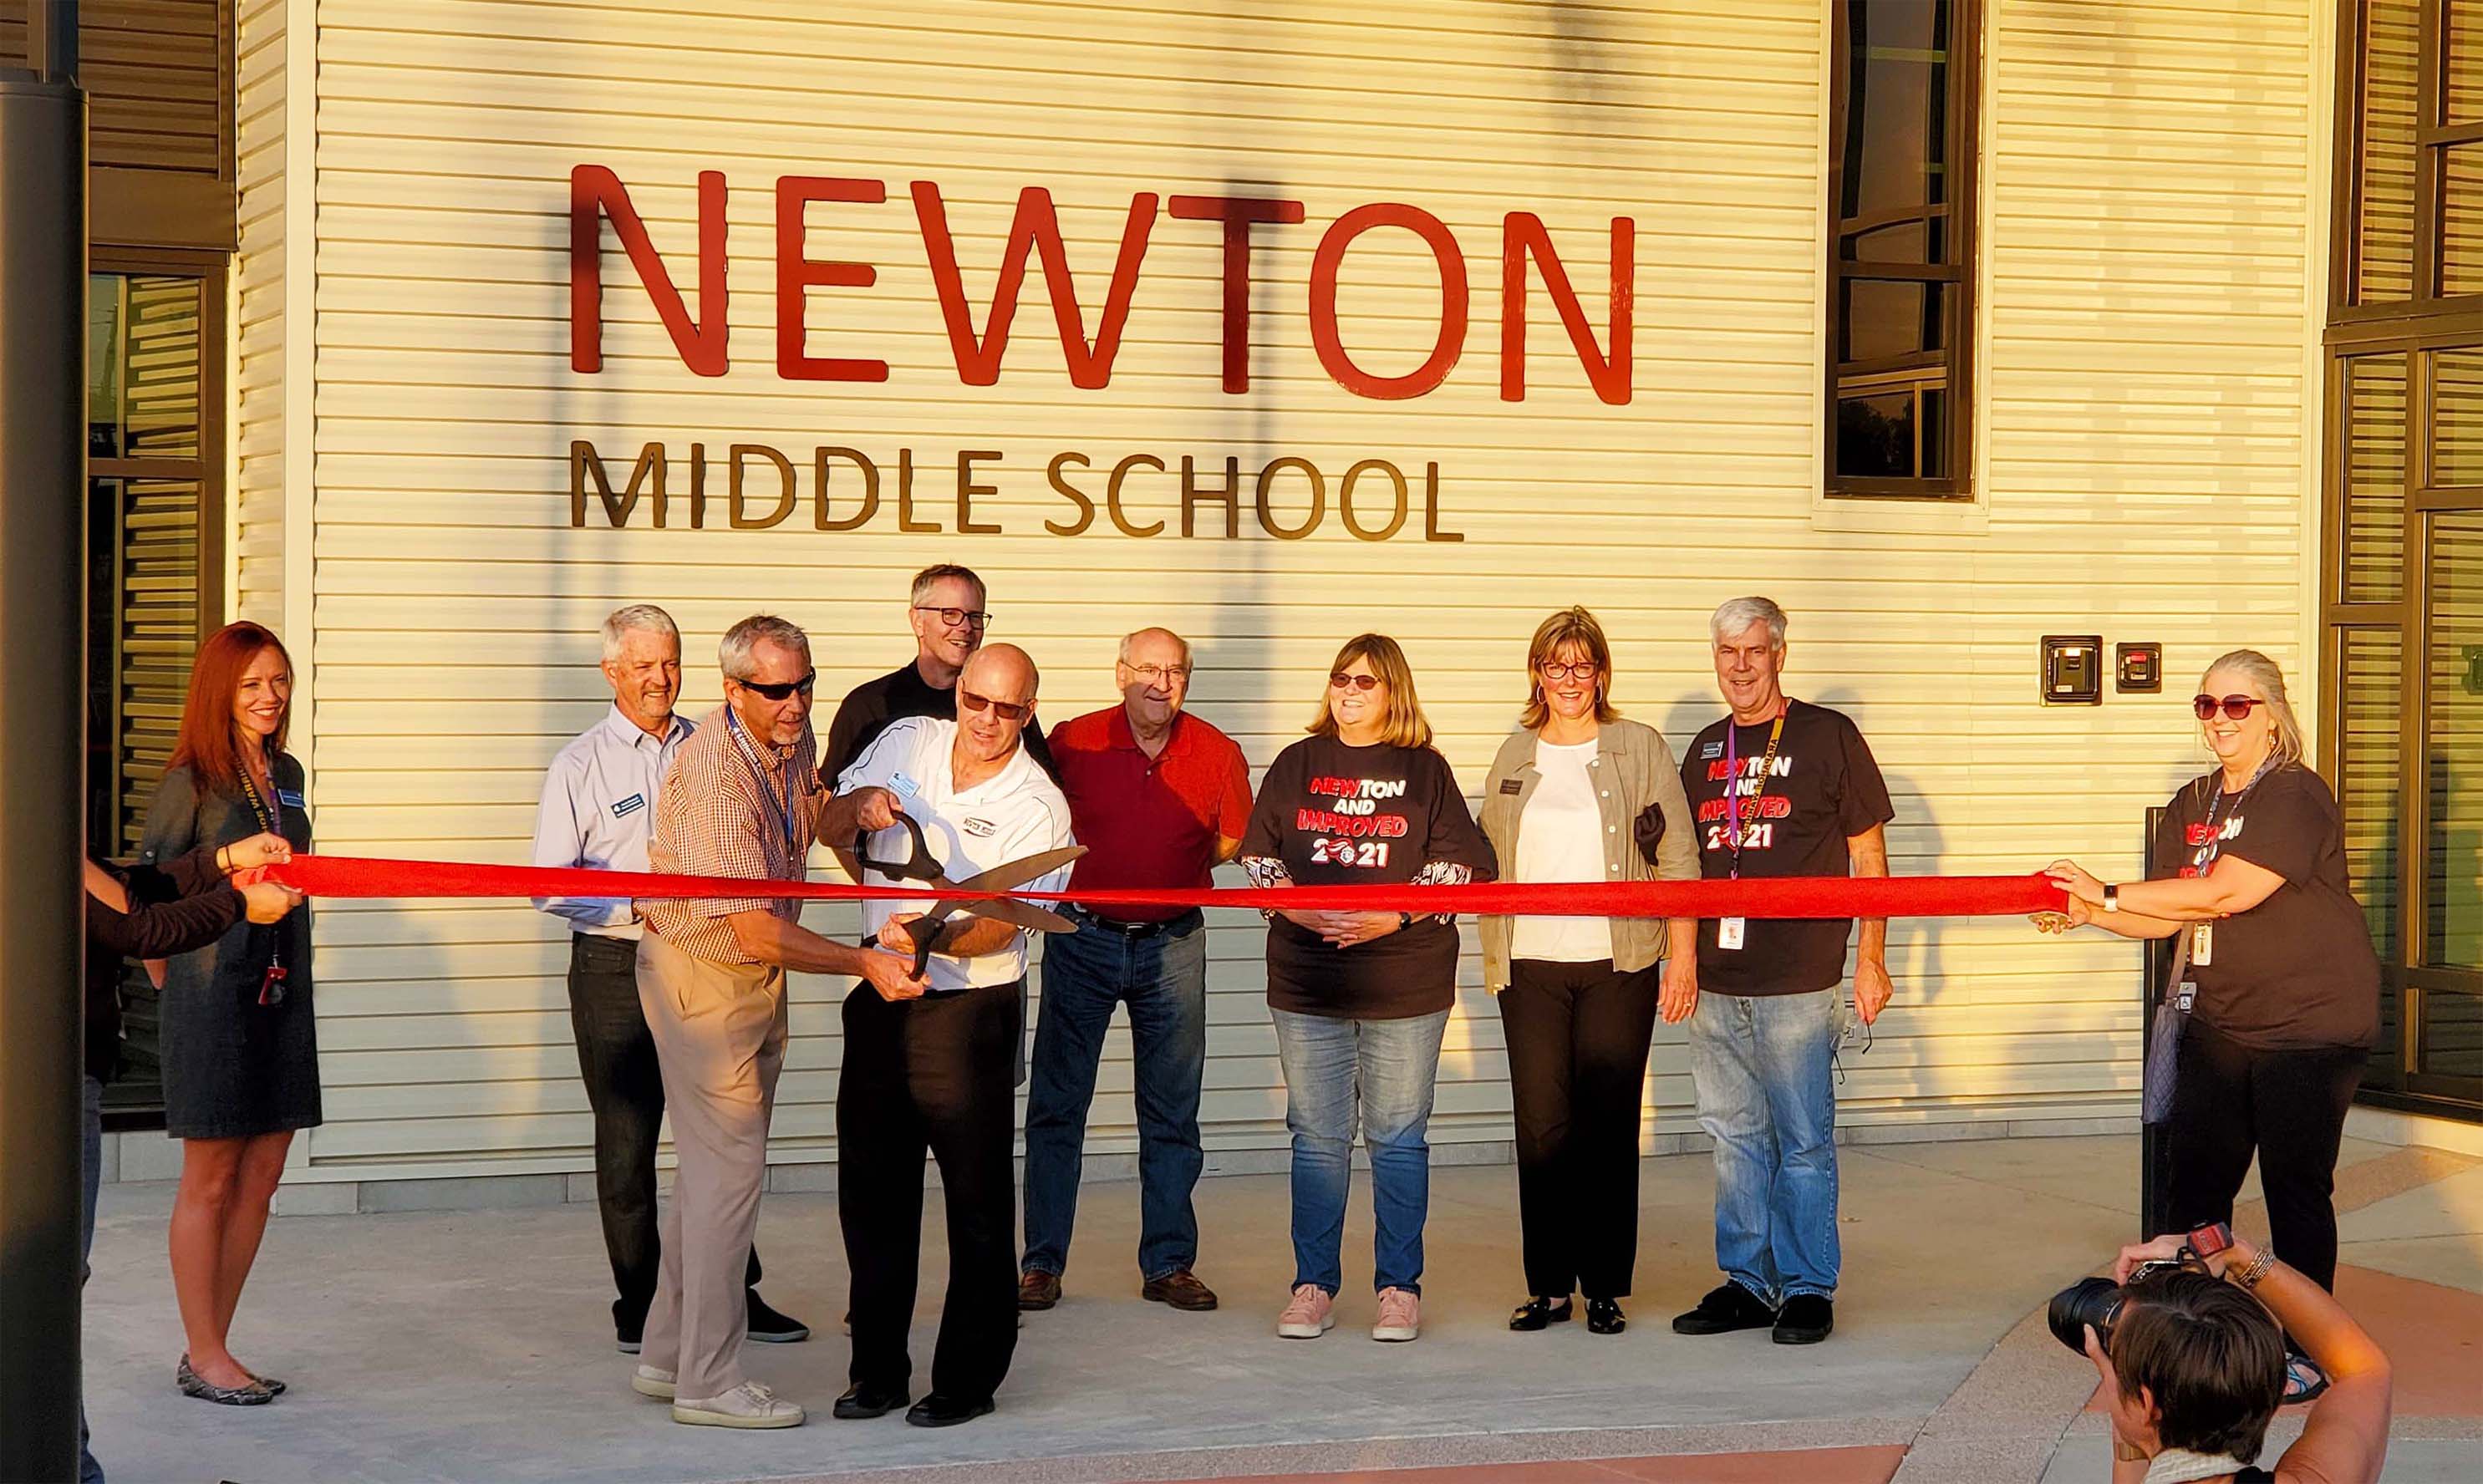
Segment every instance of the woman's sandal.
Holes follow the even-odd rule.
[[[2283,1405],[2306,1404],[2318,1398],[2330,1388],[2331,1379],[2315,1362],[2301,1354],[2288,1354],[2286,1358],[2283,1391],[2282,1400]]]

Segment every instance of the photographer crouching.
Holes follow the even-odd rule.
[[[2237,1484],[2370,1484],[2381,1476],[2390,1424],[2392,1386],[2389,1362],[2378,1346],[2323,1287],[2218,1223],[2122,1250],[2111,1280],[2088,1278],[2054,1298],[2048,1318],[2056,1338],[2092,1359],[2102,1378],[2114,1445],[2113,1484],[2185,1484],[2192,1480]],[[2302,1434],[2270,1471],[2254,1466],[2285,1390],[2287,1333],[2329,1378],[2329,1387],[2310,1412]]]

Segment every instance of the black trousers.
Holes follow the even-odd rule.
[[[2333,1200],[2334,1177],[2344,1121],[2369,1053],[2354,1047],[2267,1050],[2243,1047],[2195,1016],[2185,1026],[2176,1060],[2175,1094],[2167,1124],[2170,1216],[2176,1230],[2229,1219],[2254,1153],[2257,1156],[2273,1249],[2279,1259],[2333,1291],[2338,1242]]]
[[[926,1153],[938,1161],[944,1191],[950,1269],[932,1368],[932,1391],[964,1400],[989,1399],[1005,1377],[1018,1338],[1013,1071],[1023,1034],[1022,982],[889,1002],[865,984],[842,1003],[843,1061],[837,1100],[839,1212],[851,1276],[851,1382],[908,1392],[913,1369],[907,1342],[918,1290]]]
[[[1659,988],[1659,967],[1617,973],[1609,960],[1582,963],[1519,960],[1511,964],[1511,983],[1498,995],[1511,1077],[1525,1270],[1530,1293],[1554,1298],[1578,1290],[1590,1298],[1620,1298],[1631,1292],[1638,1237],[1641,1113]]]
[[[642,1325],[655,1289],[661,1257],[657,1224],[655,1159],[665,1103],[656,1052],[637,993],[634,941],[574,933],[568,983],[573,1027],[582,1079],[593,1113],[599,1213],[617,1295],[612,1307],[616,1326],[633,1332]],[[761,1271],[755,1247],[748,1263],[746,1282],[755,1288]]]

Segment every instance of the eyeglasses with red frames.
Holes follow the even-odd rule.
[[[1584,681],[1590,681],[1596,678],[1600,672],[1600,665],[1590,660],[1566,664],[1547,662],[1537,666],[1538,672],[1544,678],[1557,682],[1572,678]]]
[[[2211,720],[2220,709],[2229,720],[2239,721],[2247,719],[2254,707],[2267,703],[2263,699],[2238,694],[2229,695],[2220,699],[2201,693],[2193,698],[2194,714],[2202,721]]]
[[[1383,683],[1380,677],[1371,674],[1354,675],[1340,671],[1331,673],[1329,679],[1330,688],[1339,690],[1355,689],[1365,692],[1373,691]]]
[[[1033,706],[1029,703],[1001,702],[975,693],[959,686],[956,692],[958,703],[967,710],[978,713],[987,709],[995,710],[1001,719],[1009,722],[1023,722],[1032,714]]]

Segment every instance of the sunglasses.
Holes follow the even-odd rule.
[[[2263,699],[2236,694],[2220,699],[2201,693],[2193,698],[2194,714],[2202,721],[2212,719],[2220,709],[2228,719],[2237,721],[2248,719],[2253,707],[2267,703]]]
[[[935,614],[946,626],[952,628],[969,625],[980,630],[988,626],[990,616],[987,610],[973,610],[954,607],[941,607],[919,605],[913,611]]]
[[[1024,721],[1031,715],[1033,707],[1030,703],[1021,703],[997,701],[967,690],[960,686],[956,692],[958,703],[968,710],[979,713],[987,709],[996,711],[1001,720],[1014,723]]]
[[[1353,675],[1339,671],[1332,673],[1328,678],[1331,689],[1355,689],[1365,692],[1373,691],[1384,682],[1378,676],[1367,674]]]
[[[807,696],[814,693],[817,674],[814,670],[796,681],[766,683],[735,678],[733,682],[771,702],[782,702],[798,694]]]

